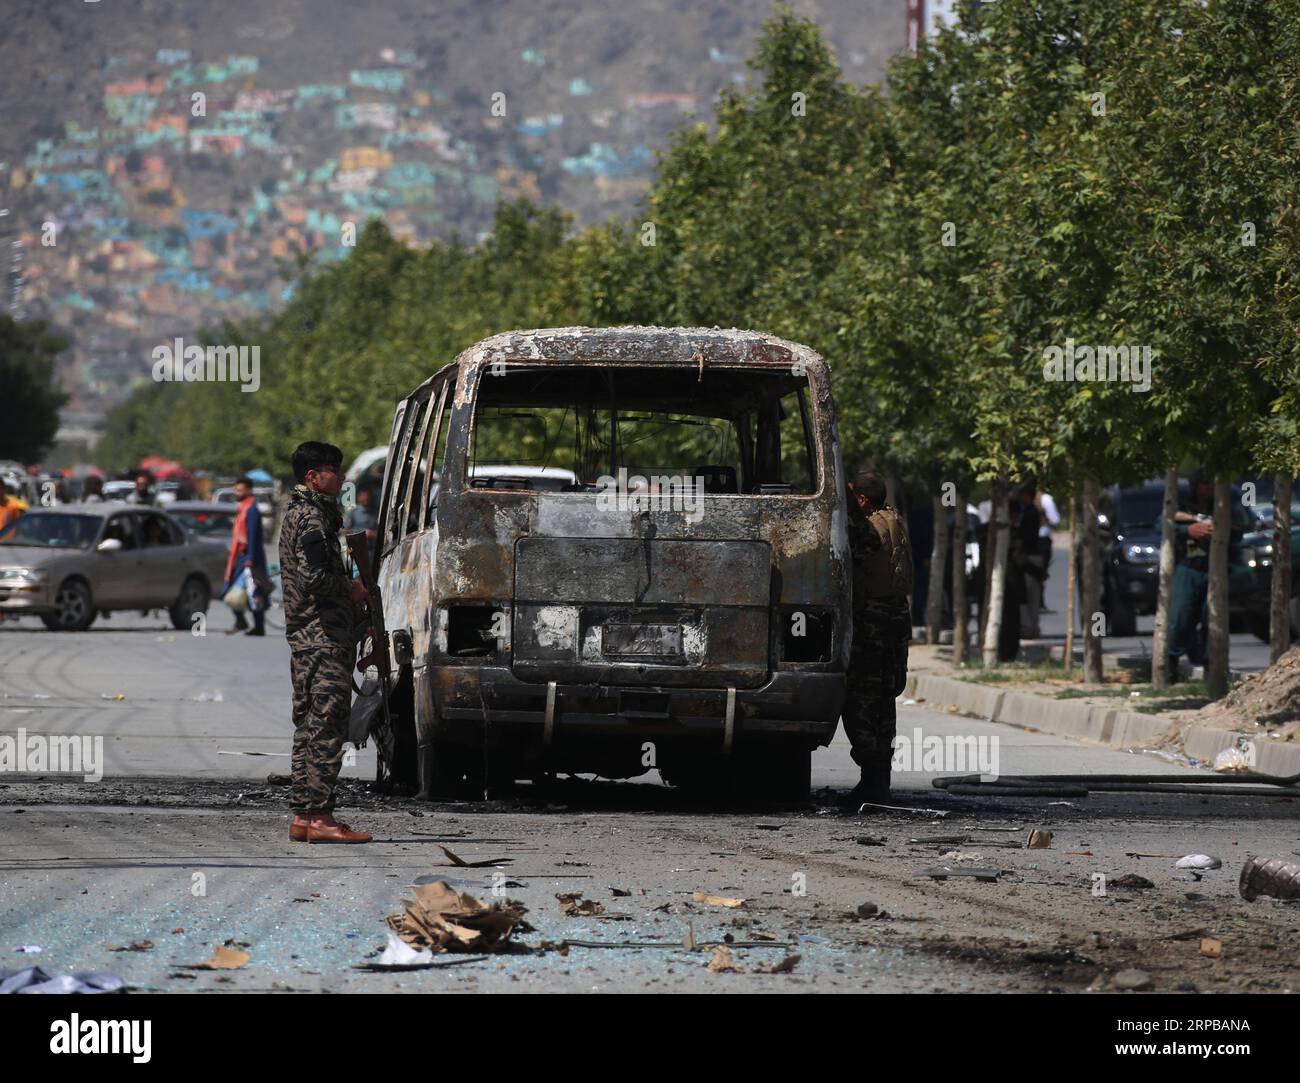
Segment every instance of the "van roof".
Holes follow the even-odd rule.
[[[480,365],[497,361],[533,363],[588,361],[595,363],[651,363],[668,365],[715,364],[768,366],[786,368],[800,361],[808,368],[826,366],[822,358],[810,348],[778,337],[749,330],[694,327],[626,326],[603,328],[577,326],[510,331],[484,339],[457,356],[455,364]]]

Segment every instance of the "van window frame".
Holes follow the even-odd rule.
[[[405,502],[394,499],[395,494],[404,493],[410,486],[406,473],[407,457],[412,436],[417,426],[424,418],[433,389],[422,387],[403,400],[401,421],[394,424],[401,424],[401,432],[395,455],[390,454],[385,470],[384,496],[382,502],[380,552],[386,554],[400,542],[407,532],[399,527],[404,527],[405,518],[397,519],[394,511],[406,508]]]
[[[707,499],[795,500],[814,501],[824,499],[831,465],[831,448],[823,449],[817,435],[821,411],[811,371],[802,372],[804,382],[797,389],[806,447],[810,457],[809,465],[816,477],[816,488],[809,493],[761,494],[749,492],[707,494]],[[480,402],[479,395],[492,362],[484,361],[479,363],[475,377],[469,389],[469,423],[466,428],[462,468],[464,472],[463,491],[482,494],[527,492],[535,494],[536,490],[495,489],[484,486],[472,486],[467,482],[471,454],[478,427]],[[674,365],[649,365],[630,362],[626,364],[598,366],[613,372],[638,368],[658,368],[690,371],[690,366]],[[717,364],[713,368],[767,373],[773,371],[770,366],[746,364]],[[559,369],[566,368],[591,367],[588,362],[552,362],[540,367],[535,361],[517,366],[521,368],[541,367]],[[737,425],[737,442],[751,439],[741,425]],[[550,497],[591,495],[579,493],[547,493]]]
[[[417,531],[428,529],[433,509],[431,495],[434,476],[438,474],[438,485],[442,484],[442,471],[437,470],[437,454],[444,425],[450,428],[450,412],[448,408],[455,384],[456,370],[452,370],[436,378],[434,392],[432,396],[434,426],[430,437],[428,461],[420,496],[420,515],[416,526]]]

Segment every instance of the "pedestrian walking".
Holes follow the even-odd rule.
[[[242,631],[251,636],[265,636],[265,615],[271,593],[265,551],[261,514],[254,496],[252,482],[245,476],[235,482],[234,490],[239,508],[232,529],[231,543],[221,596],[236,587],[241,588],[246,601],[246,606],[253,619],[253,627],[249,629],[242,610],[235,609],[235,626],[230,633]]]

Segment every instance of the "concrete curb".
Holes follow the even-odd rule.
[[[929,673],[909,673],[904,695],[940,707],[948,707],[986,720],[1028,728],[1118,749],[1150,746],[1175,724],[1159,716],[1071,700],[1059,700],[1028,692],[1008,690]],[[1236,744],[1243,733],[1203,727],[1188,727],[1179,733],[1184,754],[1201,762],[1211,762],[1218,753]],[[1300,773],[1300,746],[1275,741],[1257,740],[1255,770],[1263,773],[1287,776]]]

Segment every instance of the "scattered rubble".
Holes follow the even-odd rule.
[[[402,941],[414,948],[426,948],[435,953],[451,951],[481,952],[503,950],[515,931],[532,931],[523,918],[528,909],[521,903],[509,900],[488,905],[466,893],[458,893],[443,880],[431,883],[413,885],[410,890],[415,899],[402,899],[403,913],[387,916],[386,922]]]
[[[1300,863],[1281,858],[1269,858],[1253,857],[1244,864],[1239,877],[1239,891],[1243,899],[1250,903],[1263,894],[1283,899],[1300,899]]]
[[[583,917],[600,915],[604,913],[604,905],[595,900],[584,900],[580,891],[570,893],[560,893],[556,895],[562,913],[570,917]]]
[[[737,908],[744,907],[746,900],[742,898],[733,898],[718,896],[695,890],[692,895],[692,902],[699,904],[729,908]]]
[[[126,992],[126,984],[121,978],[110,974],[87,972],[52,976],[39,967],[29,967],[21,970],[0,970],[0,994],[101,994]]]
[[[240,949],[249,945],[238,943],[232,940],[227,940],[224,944],[216,947],[210,960],[195,964],[188,964],[189,969],[223,970],[242,969],[249,961],[252,955]]]

